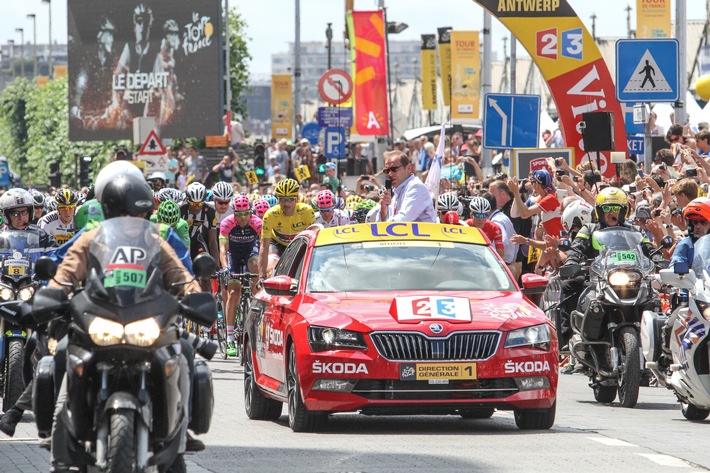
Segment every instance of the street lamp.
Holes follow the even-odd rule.
[[[326,36],[327,42],[326,49],[328,49],[328,53],[327,60],[328,70],[330,70],[332,65],[332,40],[333,34],[332,27],[332,23],[327,23]]]
[[[33,22],[33,74],[35,78],[37,75],[37,68],[38,64],[37,59],[37,52],[36,29],[36,14],[27,14],[27,18],[32,20]]]
[[[407,23],[393,22],[387,21],[387,9],[384,10],[385,21],[387,26],[386,43],[387,71],[388,96],[389,114],[389,140],[392,144],[393,136],[393,124],[392,101],[391,74],[390,71],[390,61],[389,38],[389,34],[399,34],[408,28]]]
[[[24,29],[22,28],[15,28],[15,31],[20,33],[21,37],[21,43],[20,47],[21,55],[21,77],[24,77],[24,46]]]
[[[51,0],[42,0],[42,3],[47,3],[49,11],[49,38],[48,61],[48,69],[49,67],[48,75],[50,78],[53,76],[52,57],[52,25],[51,4]]]
[[[12,71],[12,74],[13,80],[16,76],[16,74],[13,62],[14,62],[14,47],[15,43],[14,40],[10,39],[9,41],[8,39],[8,44],[10,47],[10,67]]]

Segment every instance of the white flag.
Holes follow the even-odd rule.
[[[445,146],[445,123],[442,123],[439,144],[432,164],[427,175],[425,184],[428,188],[432,199],[437,200],[439,193],[439,187],[441,175],[441,165],[444,154]]]

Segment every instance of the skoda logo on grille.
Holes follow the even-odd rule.
[[[429,327],[432,333],[435,334],[439,334],[443,332],[443,327],[441,324],[435,323],[436,324],[431,324]]]

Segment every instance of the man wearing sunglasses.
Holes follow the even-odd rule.
[[[436,222],[437,218],[432,199],[426,186],[415,174],[414,167],[409,158],[404,152],[397,150],[384,153],[385,162],[382,171],[387,179],[391,181],[392,187],[384,190],[380,201],[380,212],[375,214],[376,221]]]
[[[6,231],[27,231],[39,234],[39,248],[48,248],[57,246],[54,238],[44,230],[36,226],[30,224],[33,210],[33,196],[27,191],[20,188],[16,188],[6,191],[0,198],[0,209],[2,212]]]
[[[584,225],[576,235],[567,254],[567,260],[565,265],[583,265],[587,260],[595,258],[599,253],[598,245],[594,241],[594,232],[608,227],[625,226],[640,231],[637,227],[625,223],[629,210],[628,198],[624,191],[615,187],[608,187],[599,192],[595,201],[595,213],[597,222]],[[559,344],[561,348],[568,343],[572,333],[570,322],[571,311],[575,309],[580,295],[585,285],[586,278],[582,275],[562,281],[561,287],[560,320]],[[644,254],[648,256],[654,248],[645,235],[641,243]]]
[[[38,226],[51,235],[57,241],[59,245],[64,244],[72,238],[76,232],[73,220],[76,206],[78,202],[78,198],[75,192],[70,189],[60,189],[55,196],[55,202],[57,206],[57,210],[48,213],[38,221]]]

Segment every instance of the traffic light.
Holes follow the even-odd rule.
[[[80,158],[79,175],[79,186],[89,186],[92,181],[90,176],[91,168],[92,156],[85,156]]]
[[[50,184],[52,187],[59,188],[62,186],[62,181],[60,169],[60,161],[55,161],[50,163],[50,175],[49,173]]]
[[[325,172],[325,164],[320,164],[318,167],[318,173],[320,174],[324,174]]]

